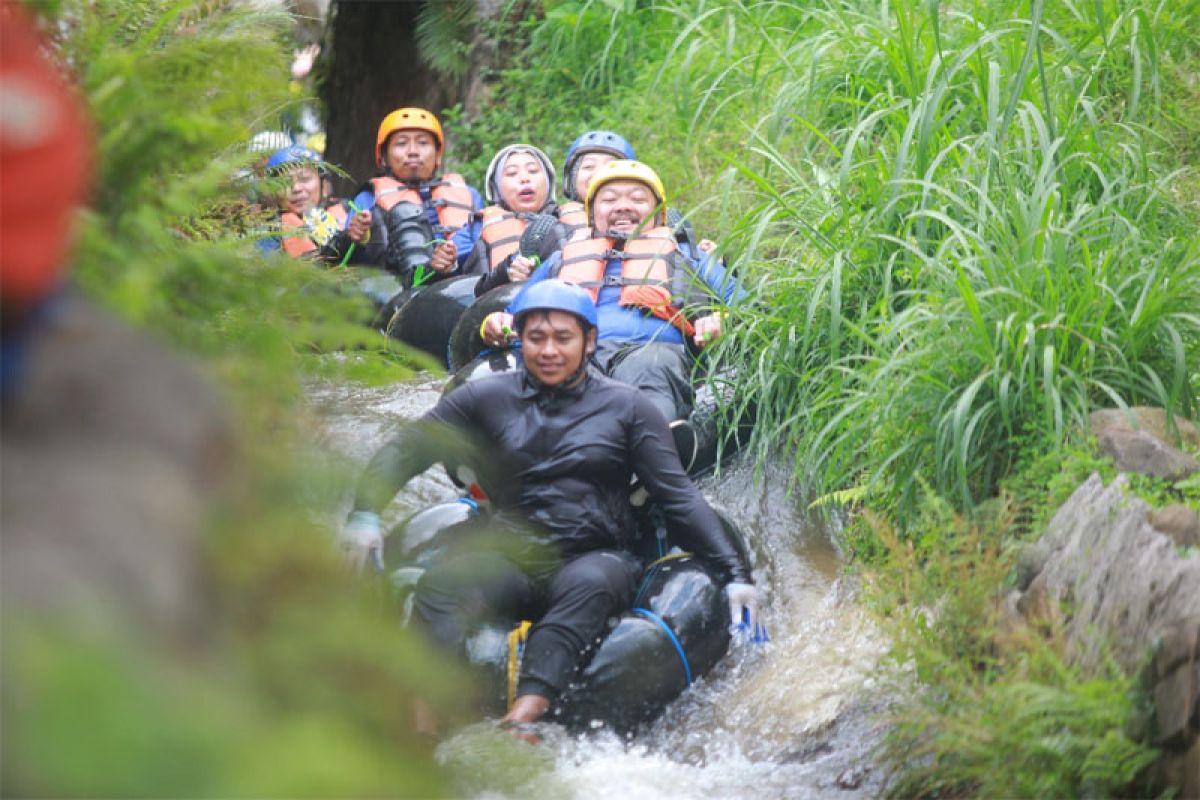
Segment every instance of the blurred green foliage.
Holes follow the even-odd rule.
[[[416,22],[416,37],[421,59],[439,73],[453,79],[461,79],[469,69],[470,44],[474,26],[479,23],[472,0],[445,0],[437,3],[426,3],[421,7]]]
[[[790,448],[797,478],[822,495],[856,498],[881,512],[854,545],[877,564],[884,593],[921,609],[966,594],[942,612],[943,627],[899,626],[899,652],[920,658],[933,706],[895,753],[947,757],[945,774],[914,773],[909,790],[945,794],[991,786],[1019,767],[1031,793],[1105,792],[1127,780],[1146,753],[1114,733],[1129,707],[1121,677],[1072,675],[1044,644],[1018,647],[1006,665],[984,664],[986,603],[1008,568],[1000,541],[1029,534],[1050,499],[1069,489],[1061,454],[1092,407],[1147,402],[1195,416],[1200,385],[1200,253],[1196,246],[1200,104],[1195,88],[1197,0],[984,3],[974,0],[886,3],[861,0],[547,0],[517,19],[518,3],[489,31],[511,58],[489,81],[493,94],[476,117],[447,112],[455,162],[476,179],[499,146],[529,140],[560,161],[577,134],[599,126],[621,132],[663,177],[671,200],[723,249],[757,302],[740,307],[713,358],[739,365],[738,404],[757,407],[756,456]],[[296,467],[289,451],[263,439],[293,429],[306,370],[381,382],[406,376],[408,364],[353,321],[363,313],[342,275],[256,254],[247,240],[264,226],[229,177],[250,163],[243,144],[286,106],[287,18],[213,3],[66,0],[40,7],[95,109],[102,174],[94,211],[84,220],[77,275],[81,286],[132,320],[207,358],[240,408],[251,486],[220,519],[211,557],[233,629],[200,675],[150,682],[136,653],[33,634],[22,664],[37,698],[123,696],[98,711],[96,730],[124,732],[135,755],[150,725],[208,769],[175,771],[117,758],[100,784],[86,731],[61,714],[28,715],[28,740],[5,735],[5,787],[24,793],[174,794],[190,780],[216,793],[349,794],[438,791],[384,754],[411,752],[403,710],[388,692],[452,695],[378,609],[334,580],[312,521],[294,507],[296,494],[335,495],[340,476]],[[925,734],[966,730],[953,716],[968,711],[973,727],[1031,757],[1015,766],[978,739]],[[456,5],[426,26],[427,43],[466,37]],[[301,757],[250,778],[241,743],[264,755],[286,750]],[[1016,517],[996,525],[992,497],[1005,484],[1017,495]],[[1054,724],[1067,739],[1021,735]],[[1015,702],[1040,711],[1032,718],[1005,715]],[[133,708],[138,724],[105,726]],[[73,652],[97,670],[67,668]]]
[[[239,464],[216,508],[195,570],[204,576],[209,601],[195,611],[199,626],[165,642],[138,627],[130,610],[113,605],[108,625],[82,631],[71,619],[5,615],[3,791],[4,796],[174,797],[442,796],[450,792],[426,742],[412,731],[412,699],[421,696],[449,720],[464,707],[463,678],[401,627],[381,585],[363,585],[343,573],[331,540],[334,511],[352,477],[321,461],[308,443],[304,383],[312,373],[379,383],[407,378],[414,362],[361,322],[372,312],[358,296],[352,271],[324,270],[280,255],[263,257],[253,240],[266,232],[270,214],[250,205],[245,172],[260,155],[246,151],[252,133],[271,128],[288,104],[289,16],[236,3],[167,0],[63,1],[33,6],[91,108],[97,173],[93,203],[81,220],[73,278],[85,292],[148,333],[197,358],[221,386],[230,406]]]
[[[85,290],[133,322],[166,336],[173,344],[209,356],[228,354],[255,362],[255,369],[238,371],[252,397],[271,391],[279,402],[296,396],[298,368],[339,362],[350,376],[378,383],[407,378],[412,364],[382,337],[357,324],[371,313],[355,291],[356,270],[318,270],[281,255],[265,257],[249,243],[268,233],[272,214],[246,199],[258,191],[250,168],[265,155],[247,151],[253,133],[277,128],[279,114],[298,101],[288,93],[291,18],[278,12],[243,9],[235,5],[134,0],[110,4],[60,3],[57,12],[57,43],[63,59],[73,66],[96,120],[98,176],[92,211],[84,218],[75,279]],[[351,349],[355,357],[332,362],[312,356]]]

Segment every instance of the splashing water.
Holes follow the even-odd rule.
[[[806,518],[798,499],[787,492],[784,470],[771,466],[756,480],[752,466],[737,461],[699,484],[711,503],[729,513],[746,535],[755,556],[755,581],[768,592],[765,616],[772,640],[766,645],[736,644],[728,657],[667,709],[663,716],[627,740],[605,729],[578,736],[546,724],[542,744],[534,748],[485,723],[469,726],[439,745],[437,757],[457,779],[457,791],[468,798],[561,797],[631,800],[668,797],[774,798],[871,797],[881,793],[883,776],[870,757],[882,734],[872,715],[882,705],[872,675],[887,642],[853,600],[853,592],[838,576],[840,557],[827,530]],[[419,416],[436,402],[441,383],[427,380],[375,390],[321,383],[308,393],[319,416],[318,444],[347,460],[355,472],[402,422]],[[456,489],[440,470],[434,468],[409,484],[387,511],[389,525],[428,505],[454,498]]]

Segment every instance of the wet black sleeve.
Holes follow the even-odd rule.
[[[485,258],[487,248],[481,241],[477,241],[471,252],[467,257],[463,264],[457,267],[458,273],[464,275],[481,274],[486,274],[488,270]]]
[[[720,520],[683,469],[675,449],[674,442],[666,421],[654,405],[638,393],[633,393],[633,405],[628,433],[634,469],[643,484],[663,510],[672,539],[702,558],[719,573],[724,582],[752,583],[750,569],[729,537]]]
[[[347,231],[342,230],[335,234],[321,249],[319,255],[320,261],[328,266],[336,266],[340,264],[348,252],[350,254],[347,264],[366,265],[378,265],[382,260],[384,249],[382,242],[386,241],[386,234],[382,233],[376,238],[375,224],[373,222],[371,237],[367,244],[356,244],[350,239]]]
[[[319,249],[316,259],[319,263],[329,266],[337,266],[349,251],[350,240],[348,234],[345,230],[341,230],[336,233]],[[355,251],[359,250],[356,245]]]
[[[441,398],[436,406],[419,419],[406,424],[400,432],[375,453],[357,484],[353,509],[380,513],[408,481],[439,461],[446,459],[466,460],[472,450],[472,431],[477,394],[469,384]]]
[[[508,256],[498,264],[495,268],[485,272],[484,276],[479,280],[475,287],[475,296],[480,297],[492,289],[510,283],[510,278],[508,272],[508,267],[512,260],[514,254]]]
[[[359,244],[355,246],[348,263],[363,265],[382,266],[386,250],[387,232],[382,213],[377,209],[373,209],[370,238],[367,244]],[[342,242],[338,246],[339,252],[335,263],[340,263],[342,257],[349,249],[351,243],[347,232],[343,229],[337,236],[342,238]]]

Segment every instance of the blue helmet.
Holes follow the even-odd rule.
[[[305,147],[293,145],[278,150],[267,160],[266,171],[272,171],[289,164],[307,162],[316,168],[322,160],[320,155],[315,151]]]
[[[585,154],[591,152],[601,152],[608,153],[619,159],[632,160],[636,158],[634,150],[628,141],[617,133],[601,130],[587,131],[577,138],[569,147],[564,164],[562,189],[568,199],[583,200],[576,196],[574,185],[574,168],[578,160]]]
[[[595,305],[590,294],[581,287],[556,279],[546,279],[532,284],[524,288],[516,298],[513,305],[514,326],[519,332],[523,326],[524,317],[529,313],[535,311],[561,311],[575,315],[585,323],[584,330],[597,327],[597,321]]]

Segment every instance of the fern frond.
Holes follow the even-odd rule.
[[[846,505],[863,500],[868,494],[868,488],[865,484],[835,491],[821,495],[813,500],[808,506],[808,510],[812,510],[829,505]]]
[[[423,4],[416,21],[416,39],[421,58],[436,71],[452,78],[461,78],[467,72],[470,42],[477,17],[472,0],[443,0]]]

